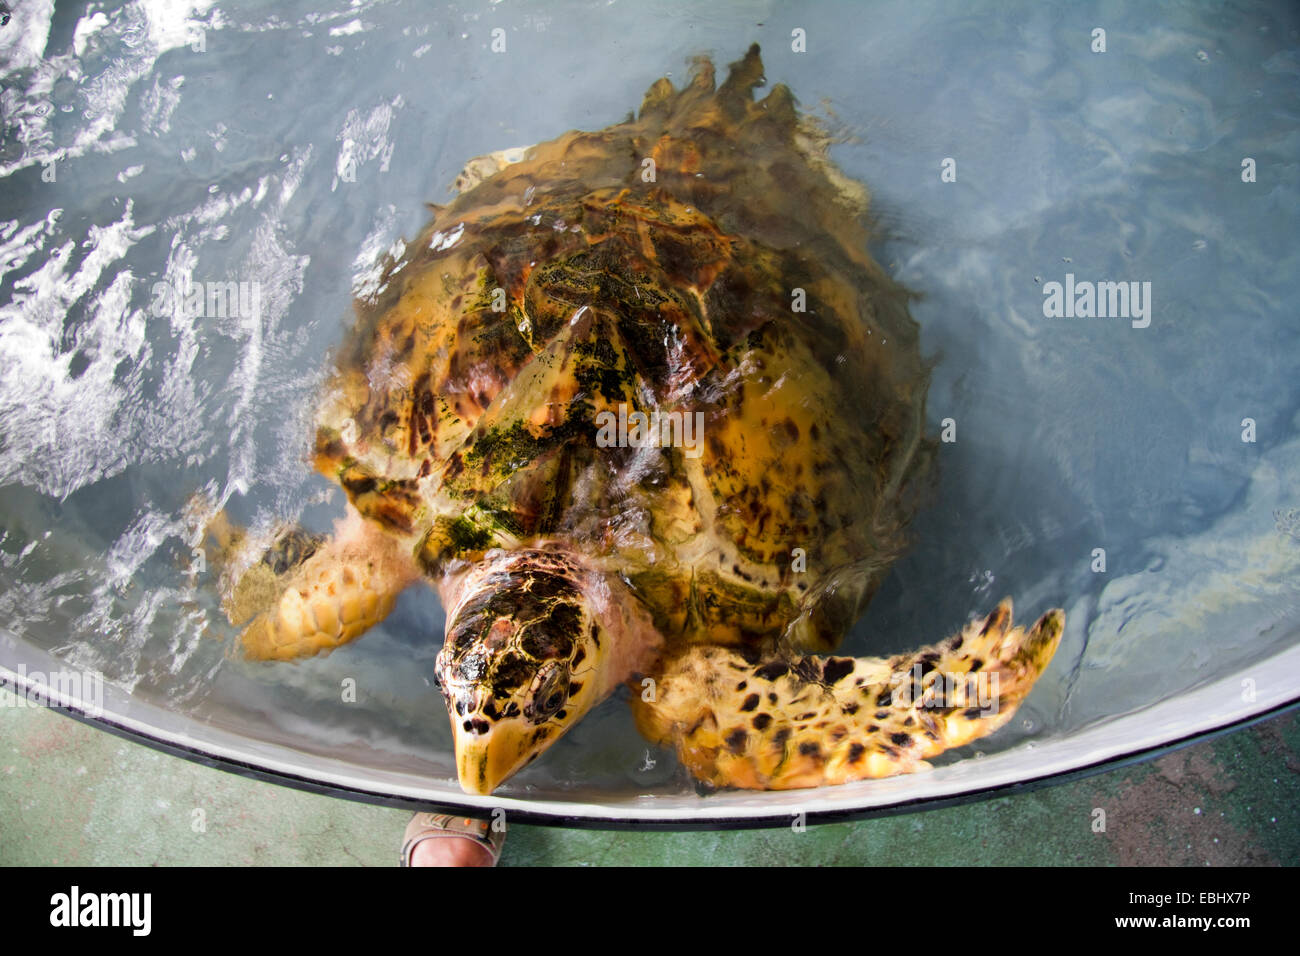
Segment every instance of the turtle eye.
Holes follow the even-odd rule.
[[[568,669],[566,664],[554,662],[549,662],[539,669],[531,699],[525,710],[526,716],[536,724],[549,719],[561,710],[565,700],[568,683]]]

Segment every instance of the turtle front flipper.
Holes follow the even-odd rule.
[[[1030,629],[1012,628],[1012,602],[1006,598],[983,622],[973,622],[956,635],[930,648],[890,658],[809,657],[760,659],[719,646],[695,646],[666,661],[653,693],[633,697],[633,707],[640,732],[657,743],[674,746],[682,763],[706,784],[753,789],[795,789],[898,774],[928,768],[925,759],[993,732],[1008,722],[1050,661],[1063,633],[1064,612],[1052,609]]]
[[[353,640],[389,615],[398,594],[416,577],[415,567],[398,542],[350,509],[348,517],[340,522],[332,539],[293,527],[278,534],[259,558],[228,582],[223,606],[231,623],[237,626],[248,622],[239,639],[243,655],[252,660],[289,660],[325,652]],[[243,536],[222,519],[210,529],[218,548],[228,550]]]

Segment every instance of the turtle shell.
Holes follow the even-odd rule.
[[[596,132],[572,132],[522,152],[436,213],[421,235],[386,263],[379,292],[362,302],[318,422],[317,465],[341,483],[360,512],[410,541],[421,564],[435,577],[489,551],[559,541],[622,577],[645,602],[666,637],[746,644],[785,636],[806,650],[837,644],[901,549],[916,482],[932,449],[922,432],[928,374],[904,290],[883,273],[867,252],[866,192],[829,163],[826,136],[799,111],[782,84],[757,101],[752,92],[765,81],[755,46],[717,87],[710,62],[697,60],[689,85],[678,91],[664,78],[651,86],[637,116]]]

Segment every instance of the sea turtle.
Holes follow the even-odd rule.
[[[904,292],[867,254],[866,192],[827,160],[827,138],[780,84],[756,101],[765,73],[755,45],[719,85],[702,57],[680,91],[663,77],[623,123],[472,161],[458,180],[460,192],[413,241],[388,256],[377,291],[362,300],[319,411],[314,464],[345,489],[350,507],[330,540],[291,531],[233,589],[226,606],[244,628],[240,645],[249,658],[283,660],[337,648],[386,616],[400,590],[419,579],[436,587],[448,614],[436,674],[452,723],[461,787],[488,794],[625,683],[642,733],[671,747],[704,786],[778,789],[817,786],[920,769],[926,758],[1005,724],[1051,658],[1063,630],[1063,611],[1050,610],[1028,631],[1012,627],[1010,600],[933,648],[885,659],[830,656],[897,556],[934,443],[923,435],[929,374]]]

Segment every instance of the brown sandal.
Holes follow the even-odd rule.
[[[504,819],[497,829],[496,822],[449,814],[417,813],[407,825],[398,866],[409,867],[415,847],[425,839],[454,837],[470,839],[488,851],[494,867],[499,860],[506,833]]]

